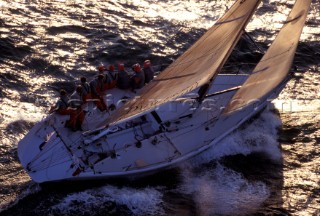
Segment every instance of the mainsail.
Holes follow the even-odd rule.
[[[244,31],[245,27],[249,21],[261,0],[237,0],[225,15],[218,20],[201,38],[156,78],[143,89],[139,96],[129,102],[114,113],[108,121],[109,124],[115,123],[127,118],[137,116],[146,111],[151,110],[160,105],[187,93],[209,82],[220,70]]]
[[[229,114],[260,99],[281,83],[286,77],[291,66],[298,43],[307,15],[312,0],[297,0],[287,20],[276,38],[254,70],[252,74],[234,96],[225,109],[223,114]]]

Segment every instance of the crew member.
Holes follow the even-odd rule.
[[[83,98],[82,99],[85,104],[89,98],[90,99],[92,98],[91,93],[91,89],[89,83],[87,81],[86,77],[82,76],[81,78],[80,76],[80,80],[81,84],[80,84],[82,88],[82,93],[81,93]]]
[[[135,74],[132,78],[132,88],[133,90],[142,88],[144,85],[145,81],[145,77],[143,72],[142,72],[140,64],[137,63],[132,66],[132,67],[135,73]]]
[[[117,72],[116,74],[114,65],[110,64],[112,65],[109,65],[108,69],[105,74],[105,89],[111,89],[115,87],[117,82]]]
[[[104,92],[104,76],[103,74],[99,74],[95,79],[90,82],[90,83],[92,98],[95,99],[95,103],[97,107],[100,111],[104,111],[107,110],[107,106],[103,98]]]
[[[117,87],[120,89],[129,89],[130,87],[130,78],[129,74],[125,71],[125,68],[123,63],[119,63],[118,66],[118,76]]]
[[[104,74],[105,69],[104,65],[100,65],[99,67],[98,65],[98,70],[99,74]]]
[[[143,71],[145,76],[145,83],[149,83],[152,79],[153,81],[154,76],[154,72],[151,66],[151,61],[149,60],[145,60],[144,63]]]
[[[60,115],[69,115],[70,117],[68,121],[67,119],[65,126],[68,127],[72,127],[73,123],[76,122],[77,115],[76,114],[75,110],[71,109],[69,106],[69,98],[67,95],[66,91],[63,89],[61,89],[60,92],[60,97],[56,104],[50,109],[49,113],[55,112]]]
[[[71,128],[75,131],[79,129],[79,130],[83,130],[82,129],[81,127],[85,117],[84,113],[82,109],[82,106],[84,102],[83,100],[83,96],[82,94],[83,90],[81,85],[77,85],[76,89],[71,96],[69,102],[70,107],[73,111],[73,118],[71,118],[69,123]]]

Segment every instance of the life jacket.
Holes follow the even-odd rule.
[[[117,87],[121,89],[129,89],[130,87],[130,77],[127,72],[123,70],[124,71],[119,71],[118,76]]]
[[[115,87],[117,82],[117,80],[115,76],[113,75],[114,73],[115,72],[107,71],[105,75],[105,89],[110,89]]]
[[[69,103],[72,108],[80,108],[81,106],[84,102],[83,103],[83,98],[81,93],[79,94],[78,92],[74,91],[70,98]]]
[[[149,66],[150,67],[145,67],[143,70],[145,77],[145,83],[149,83],[152,79],[153,81],[154,76],[154,72],[152,68]]]
[[[141,72],[136,72],[136,73],[133,77],[133,89],[139,89],[143,87],[145,83],[145,78],[144,73],[140,71]]]
[[[91,89],[89,83],[85,82],[86,83],[81,83],[82,88],[83,90],[82,89],[82,94],[86,95],[91,93]]]
[[[103,79],[99,80],[98,77],[97,78],[91,81],[90,84],[91,89],[93,96],[98,95],[100,95],[104,93],[105,88],[104,84],[105,84]]]
[[[69,99],[68,96],[64,95],[66,96],[61,96],[60,98],[57,102],[56,106],[58,110],[61,109],[61,110],[63,109],[67,109],[69,104],[68,103]]]

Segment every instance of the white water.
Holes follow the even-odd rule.
[[[255,182],[250,182],[244,178],[241,174],[227,168],[220,164],[218,164],[216,168],[209,169],[197,176],[184,175],[185,179],[184,184],[180,186],[182,192],[193,196],[199,215],[234,215],[246,213],[254,213],[269,196],[270,192],[265,183],[259,181]]]
[[[161,188],[153,188],[135,189],[128,187],[124,187],[120,188],[112,186],[104,186],[102,187],[88,190],[77,193],[71,194],[64,198],[60,203],[56,205],[51,207],[52,215],[68,215],[73,214],[77,212],[82,215],[90,215],[91,212],[95,212],[96,209],[101,209],[101,206],[106,205],[106,203],[110,202],[114,203],[119,206],[122,205],[126,206],[134,215],[164,215],[164,211],[162,207],[162,197]]]

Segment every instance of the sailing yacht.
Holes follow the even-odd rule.
[[[297,0],[287,20],[275,40],[250,75],[220,75],[219,73],[259,4],[261,0],[238,0],[201,38],[156,78],[128,101],[120,100],[128,93],[118,90],[113,90],[112,100],[121,102],[116,103],[117,109],[112,113],[98,114],[95,110],[93,105],[87,104],[87,113],[83,127],[87,130],[83,132],[73,132],[65,128],[66,117],[52,114],[34,126],[30,131],[18,144],[18,154],[21,162],[27,172],[35,182],[40,182],[118,177],[140,177],[172,167],[212,147],[227,135],[267,106],[282,90],[290,78],[289,72],[311,1],[312,0]]]

